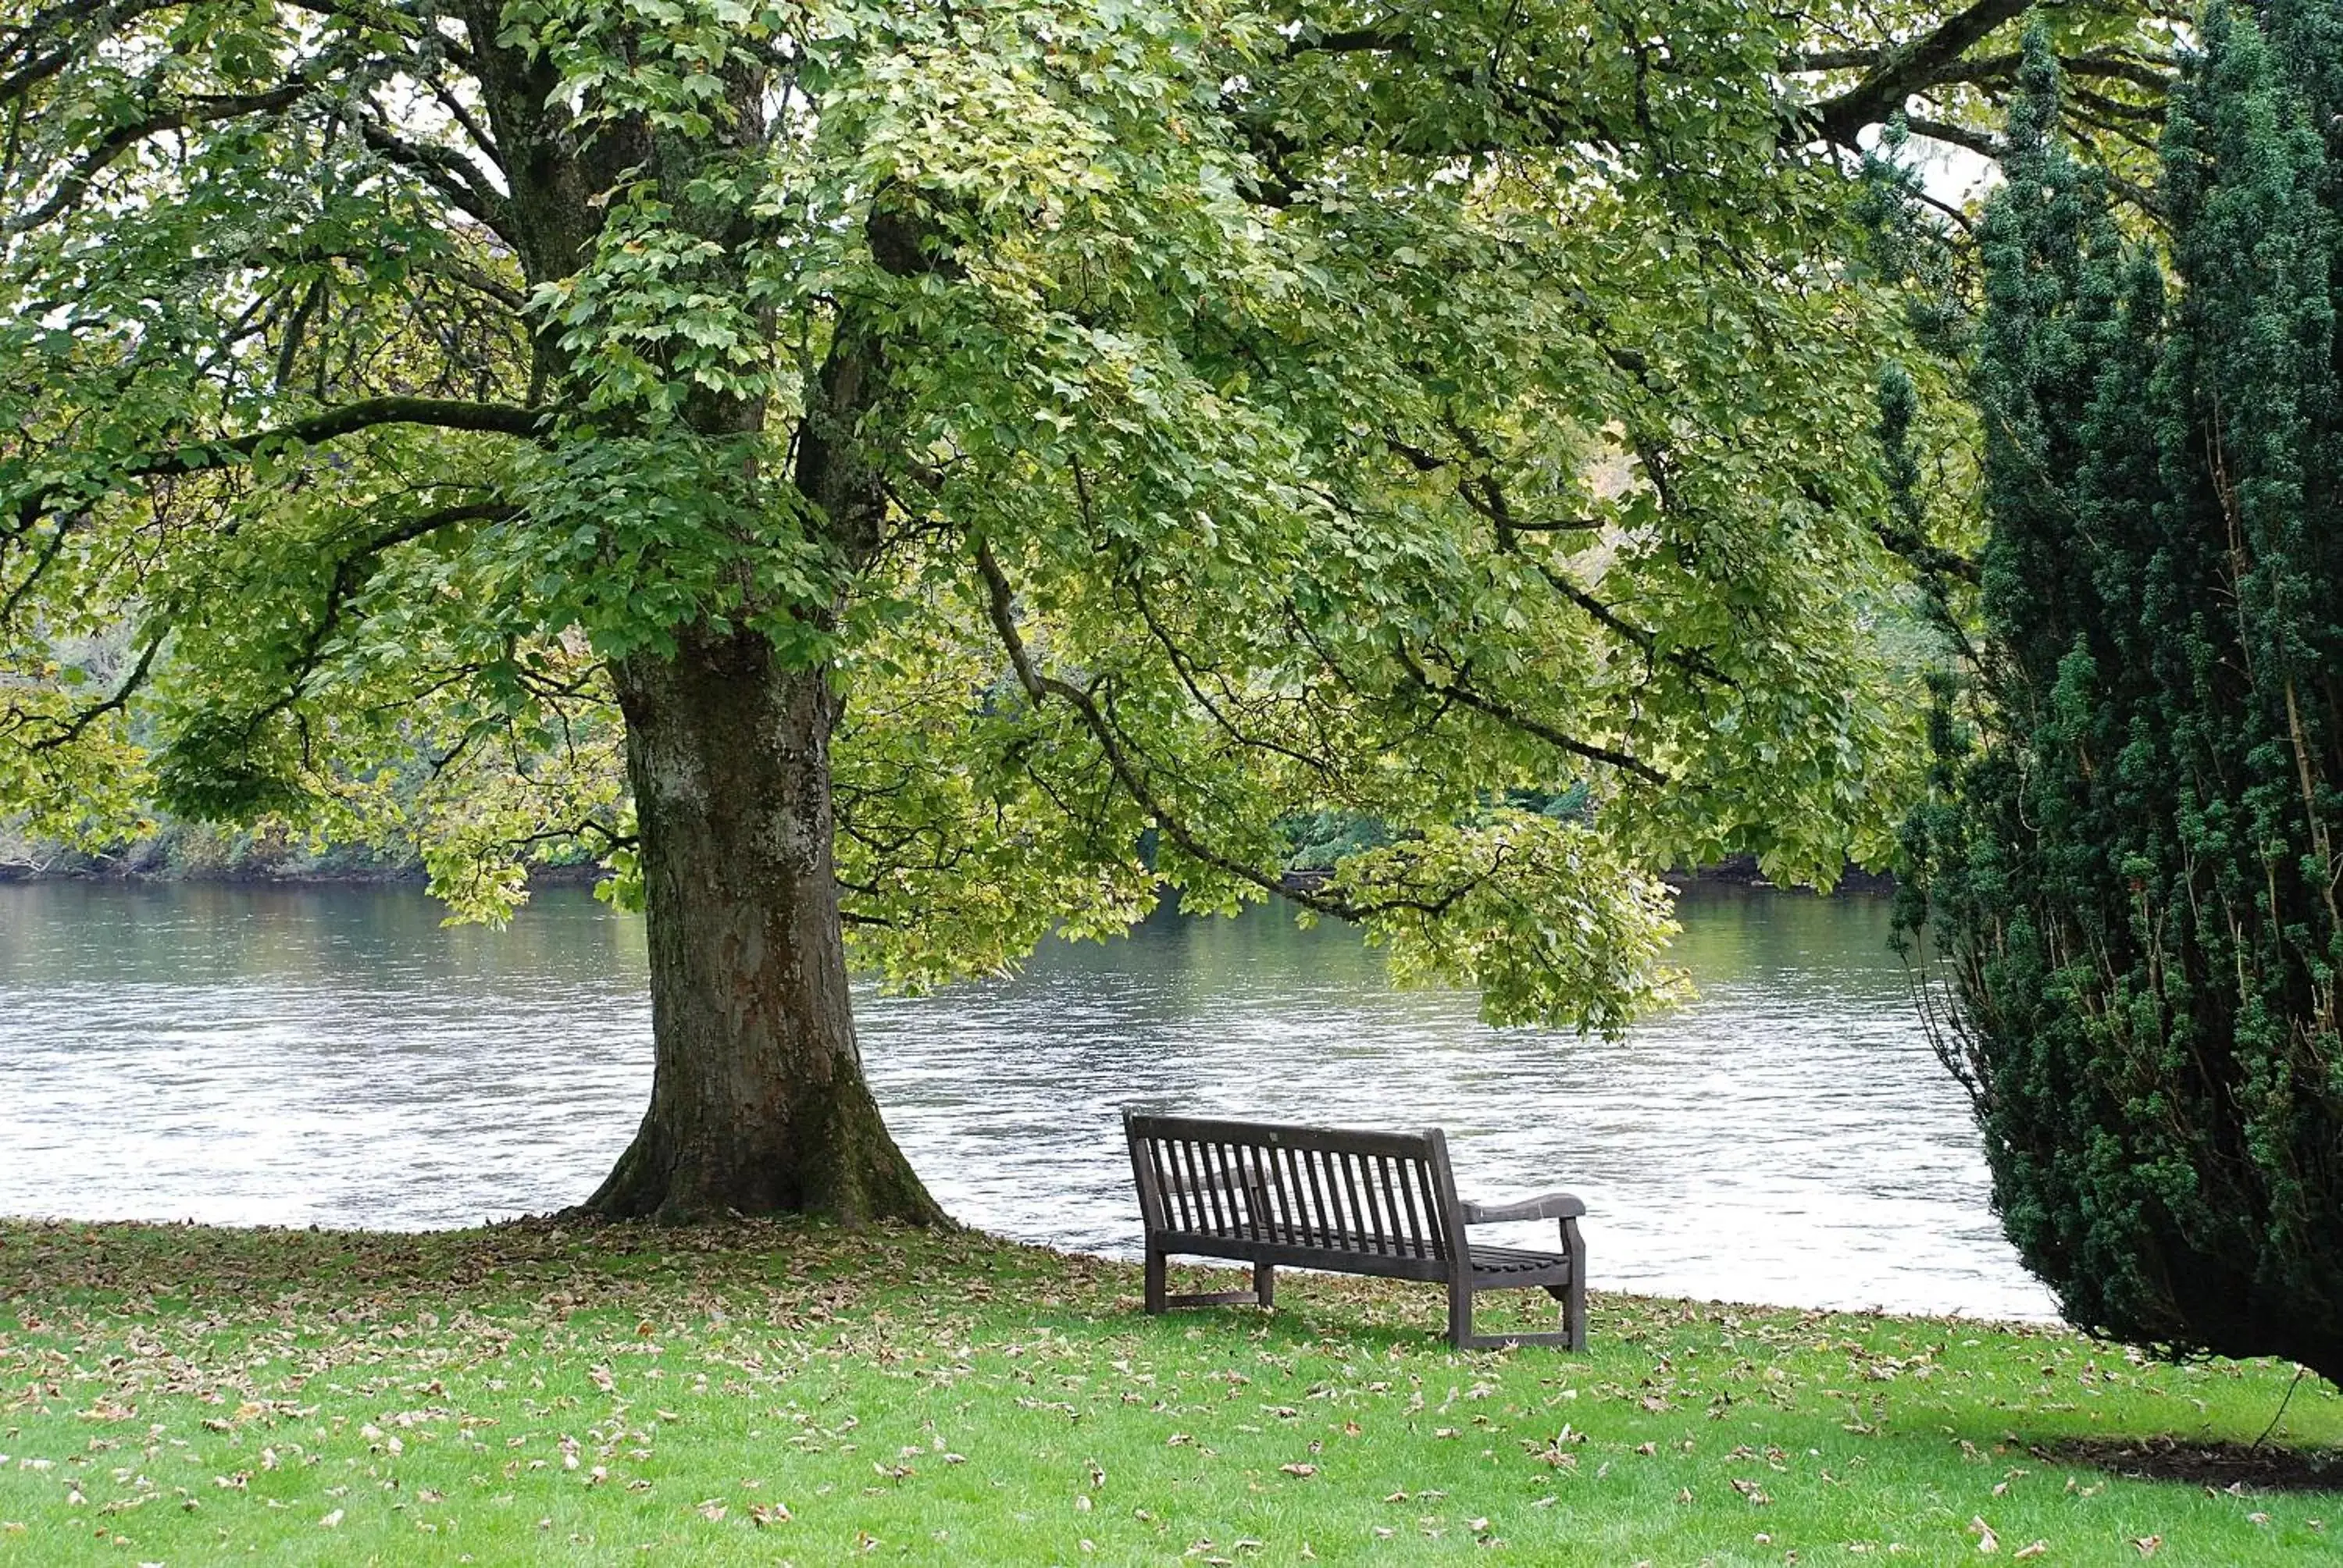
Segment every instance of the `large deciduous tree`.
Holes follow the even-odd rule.
[[[2273,0],[2250,11],[2215,5],[2169,113],[2160,204],[2170,247],[2130,242],[2109,216],[2105,189],[2070,157],[2053,131],[2056,67],[2039,53],[1983,244],[1989,282],[1976,377],[1988,442],[1984,662],[1973,693],[1977,749],[1947,756],[1945,798],[1916,818],[1918,852],[1960,1004],[1951,1055],[1973,1085],[2007,1233],[2078,1325],[2171,1352],[2288,1356],[2343,1382],[2343,932],[2336,836],[2343,828],[2343,6],[2335,0]]]
[[[616,1216],[788,1209],[923,1221],[936,1213],[863,1086],[848,997],[849,951],[904,984],[1011,965],[1048,930],[1120,930],[1169,882],[1204,910],[1276,894],[1367,927],[1408,973],[1477,982],[1494,1014],[1613,1024],[1664,987],[1661,864],[1750,849],[1779,877],[1825,879],[1885,834],[1904,715],[1865,638],[1889,578],[1866,410],[1895,300],[1839,256],[1855,136],[1906,105],[1950,138],[2007,79],[2014,5],[1752,10],[1735,0],[1377,5],[1232,0],[14,0],[1,26],[0,799],[41,832],[100,837],[142,809],[413,839],[461,910],[508,909],[533,851],[602,854],[649,911],[658,1070],[649,1115],[592,1206]],[[2115,4],[2068,9],[2066,38],[2113,135],[2150,115],[2157,61]],[[1282,877],[1283,822],[1301,810],[1372,815],[1389,831],[1312,884]],[[1575,784],[1593,810],[1564,818],[1507,803]]]

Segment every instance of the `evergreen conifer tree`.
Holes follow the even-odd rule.
[[[1990,528],[1980,593],[1986,636],[1966,739],[1947,727],[1936,802],[1915,818],[1909,846],[1925,908],[1958,1002],[1946,1055],[1975,1094],[2005,1228],[2078,1326],[2177,1353],[2281,1354],[2343,1382],[2343,1024],[2338,1024],[2343,820],[2343,0],[2271,0],[2250,10],[2214,5],[2167,116],[2162,193],[2169,256],[2123,237],[2095,180],[2056,142],[2057,71],[2037,38],[2028,49],[2026,94],[2009,127],[2008,184],[1983,228],[1988,289],[1976,366]]]

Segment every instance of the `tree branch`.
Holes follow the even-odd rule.
[[[980,539],[975,546],[975,559],[986,587],[988,613],[1020,682],[1037,709],[1054,697],[1072,708],[1099,747],[1115,778],[1172,841],[1192,859],[1317,912],[1339,919],[1355,920],[1371,911],[1323,892],[1289,886],[1283,879],[1217,850],[1203,842],[1182,819],[1172,812],[1129,755],[1118,733],[1088,691],[1039,671],[1017,626],[1013,590],[987,542]]]
[[[1905,125],[1913,135],[1965,148],[1986,158],[1997,160],[2004,150],[1996,137],[1989,133],[1929,118],[1907,116]]]
[[[70,0],[35,16],[22,27],[15,30],[0,52],[0,65],[9,67],[7,75],[0,78],[0,103],[11,103],[65,68],[107,29],[179,3],[176,0],[138,0],[126,5],[119,0]],[[93,22],[96,25],[79,30],[52,49],[25,58],[27,53],[75,23]]]
[[[1813,122],[1825,139],[1853,147],[1862,128],[1888,119],[1916,91],[1959,78],[1947,73],[1969,48],[2001,26],[2025,14],[2033,0],[1977,0],[1946,19],[1933,31],[1885,52],[1866,75],[1850,88],[1814,106]]]
[[[1462,679],[1436,680],[1401,646],[1394,648],[1394,657],[1413,684],[1427,693],[1474,710],[1574,756],[1624,770],[1652,784],[1665,786],[1669,776],[1630,754],[1576,739],[1545,723],[1476,689]]]
[[[48,199],[29,213],[0,221],[0,234],[14,236],[30,232],[75,206],[99,176],[134,146],[154,136],[289,106],[313,89],[307,81],[296,81],[262,93],[196,99],[112,131],[103,137],[65,173]]]
[[[452,149],[407,142],[373,120],[361,117],[357,125],[365,143],[387,161],[416,174],[458,208],[519,250],[522,245],[507,202],[473,162]]]
[[[1525,521],[1518,517],[1495,473],[1497,456],[1478,435],[1452,417],[1448,422],[1452,433],[1482,467],[1479,474],[1458,481],[1457,494],[1492,524],[1500,553],[1519,555],[1517,534],[1586,530],[1597,526],[1587,520]],[[1614,608],[1535,557],[1523,556],[1550,588],[1608,629],[1642,649],[1648,668],[1658,647],[1658,634],[1627,621]],[[1692,675],[1734,689],[1736,684],[1697,649],[1684,648],[1658,654],[1659,658]]]
[[[146,682],[166,632],[158,632],[146,642],[135,666],[109,697],[85,709],[59,723],[55,732],[28,745],[27,749],[35,753],[56,749],[73,742],[106,715],[122,710],[136,692]]]
[[[345,603],[364,583],[368,565],[384,551],[462,521],[504,520],[518,514],[517,508],[495,503],[466,503],[447,507],[403,519],[371,538],[337,560],[317,622],[306,636],[285,694],[261,708],[247,719],[246,736],[267,719],[297,701],[322,650],[341,618]],[[160,648],[169,634],[167,626],[148,639],[135,668],[110,696],[60,722],[55,731],[29,746],[35,752],[57,749],[72,743],[105,715],[120,710],[149,677]]]
[[[316,443],[376,427],[402,424],[528,437],[535,436],[550,410],[442,398],[388,397],[364,400],[327,409],[279,427],[233,438],[184,445],[171,452],[134,456],[115,470],[108,483],[183,476],[232,466],[270,442],[285,440]],[[22,536],[63,497],[85,493],[85,487],[61,483],[43,487],[18,499],[13,536]]]

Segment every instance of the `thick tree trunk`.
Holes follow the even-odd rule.
[[[727,1212],[813,1212],[852,1222],[888,1219],[930,1224],[944,1218],[892,1141],[867,1089],[856,1044],[834,872],[829,744],[838,709],[824,671],[784,669],[762,637],[684,638],[672,658],[636,654],[613,671],[625,719],[647,901],[656,1068],[650,1106],[631,1145],[586,1207],[606,1215],[684,1222]]]

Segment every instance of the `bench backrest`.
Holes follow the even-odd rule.
[[[1151,1234],[1283,1244],[1372,1258],[1446,1261],[1462,1232],[1461,1212],[1443,1135],[1437,1128],[1406,1133],[1192,1119],[1125,1111],[1124,1121],[1144,1221]]]

